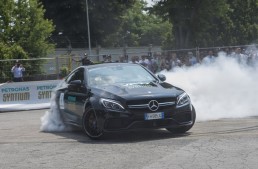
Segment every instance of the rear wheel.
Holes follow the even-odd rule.
[[[91,107],[90,107],[86,109],[83,116],[83,129],[87,136],[92,139],[98,139],[102,137],[103,135],[103,131],[102,129],[98,127],[98,122],[96,114],[93,108]]]
[[[192,117],[193,123],[189,126],[185,126],[177,128],[166,128],[167,130],[173,133],[178,134],[182,134],[186,132],[192,128],[195,123],[196,118],[196,114],[195,109],[192,105]]]

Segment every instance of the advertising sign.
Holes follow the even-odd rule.
[[[52,93],[52,90],[56,87],[59,82],[60,84],[60,80],[53,80],[49,81],[37,81],[25,82],[9,83],[5,83],[0,85],[0,111],[22,110],[34,109],[47,108],[50,106],[50,101]]]

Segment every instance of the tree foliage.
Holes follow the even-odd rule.
[[[53,30],[52,22],[44,19],[44,11],[41,5],[35,0],[17,0],[19,1],[11,0],[2,0],[0,3],[0,55],[0,59],[9,59],[13,58],[17,59],[30,58],[44,57],[52,50],[54,46],[50,44],[47,40]]]
[[[124,46],[125,44],[129,46],[145,46],[150,44],[155,45],[160,45],[166,41],[168,37],[172,30],[172,25],[167,21],[162,20],[161,18],[155,15],[151,14],[150,14],[144,9],[146,9],[146,5],[147,4],[142,1],[136,1],[134,5],[130,8],[127,9],[121,17],[122,19],[121,25],[119,29],[115,34],[111,34],[107,39],[106,37],[106,45],[111,44],[111,46]]]
[[[163,17],[171,21],[173,25],[173,33],[175,37],[175,48],[186,48],[200,46],[204,47],[207,46],[236,45],[250,43],[257,39],[258,34],[257,33],[257,9],[258,0],[248,0],[244,1],[238,0],[211,0],[207,1],[197,0],[160,0],[154,8],[153,11]]]
[[[13,59],[20,59],[35,58],[46,57],[48,53],[54,49],[54,45],[48,42],[49,37],[54,28],[51,21],[44,19],[44,11],[41,4],[36,0],[1,0],[0,3],[0,60]],[[26,74],[27,76],[41,72],[41,61],[35,61],[28,63],[24,61],[22,64],[26,66]],[[11,79],[11,72],[4,70],[4,66],[0,66],[0,74],[3,79]],[[2,63],[11,64],[10,62],[0,62]]]
[[[230,9],[228,15],[231,20],[230,31],[230,39],[232,39],[230,43],[233,44],[247,44],[255,42],[257,42],[258,38],[258,15],[257,17],[258,9],[258,0],[247,0],[243,1],[241,0],[237,0],[231,1],[233,0],[228,0],[228,5],[229,3]]]
[[[199,45],[202,45],[203,41],[202,39],[205,37],[206,44],[209,44],[211,39],[217,35],[210,35],[210,33],[217,33],[215,32],[209,32],[209,30],[214,28],[217,26],[212,23],[217,19],[224,15],[227,7],[225,0],[212,0],[208,1],[196,0],[161,0],[154,8],[155,12],[162,16],[164,18],[168,19],[172,22],[173,26],[173,32],[175,39],[176,48],[187,48]]]
[[[46,10],[46,17],[53,20],[53,21],[56,26],[56,28],[52,36],[54,41],[58,43],[59,47],[65,47],[69,45],[69,43],[74,47],[88,47],[87,19],[86,14],[86,0],[76,0],[78,1],[70,0],[41,0]],[[88,0],[89,18],[92,47],[99,44],[103,44],[107,36],[117,31],[121,22],[121,16],[127,8],[129,8],[136,0],[110,0],[106,1],[100,0]]]

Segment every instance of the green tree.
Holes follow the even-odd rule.
[[[85,7],[85,0],[75,0],[77,1],[71,0],[41,0],[43,5],[46,10],[45,15],[45,17],[53,21],[54,26],[55,24],[55,29],[52,34],[51,39],[56,43],[56,47],[60,48],[64,48],[69,47],[70,44],[73,47],[84,47],[86,46],[87,32],[86,27],[87,27]]]
[[[58,47],[67,47],[68,44],[71,43],[72,47],[87,47],[88,45],[87,21],[86,14],[86,0],[76,0],[78,1],[70,0],[41,0],[46,10],[46,14],[45,16],[53,21],[56,27],[56,29],[52,37],[55,42],[57,42]],[[121,17],[128,7],[129,9],[133,3],[134,4],[136,0],[88,0],[89,17],[91,38],[92,46],[101,45],[102,47],[107,36],[114,33],[118,31],[122,19]]]
[[[119,31],[113,34],[106,38],[106,44],[110,44],[113,46],[122,46],[126,44],[129,46],[140,46],[152,44],[153,45],[162,45],[168,38],[172,30],[172,25],[167,21],[162,20],[161,18],[153,14],[149,14],[146,8],[146,3],[141,0],[137,0],[132,7],[127,9],[121,17],[122,19],[121,25]]]
[[[175,48],[187,48],[199,46],[205,47],[212,46],[235,45],[248,44],[253,42],[257,42],[258,30],[258,18],[257,14],[258,10],[258,0],[248,0],[244,1],[240,0],[211,0],[207,1],[199,0],[160,0],[152,10],[164,18],[170,20],[173,25],[173,34],[175,37]]]
[[[48,42],[49,37],[54,28],[51,21],[44,19],[44,11],[41,4],[36,0],[2,0],[0,3],[0,59],[15,59],[36,58],[45,57],[50,52],[54,49],[54,45]],[[27,64],[26,67],[28,74],[33,69],[35,74],[40,70],[40,66],[35,67],[31,64]]]
[[[197,0],[163,0],[158,2],[154,9],[155,12],[160,15],[164,18],[170,20],[173,25],[173,34],[175,37],[175,48],[186,48],[193,47],[201,45],[210,45],[211,42],[216,35],[216,31],[214,32],[209,32],[217,25],[213,25],[214,21],[219,20],[227,12],[228,6],[225,0],[211,0],[207,1]]]
[[[225,42],[230,36],[229,40],[230,38],[230,43],[234,45],[244,45],[249,44],[255,42],[257,42],[258,38],[258,15],[257,17],[258,9],[258,0],[244,0],[246,1],[237,0],[231,1],[233,0],[228,0],[228,3],[230,7],[230,9],[228,13],[229,18],[231,19],[231,24],[226,28],[230,31],[228,32],[222,29],[222,32],[227,32],[227,33],[224,37]],[[229,33],[230,35],[229,37],[228,35]],[[224,28],[226,27],[221,27]]]
[[[37,0],[18,0],[16,1],[4,0],[0,2],[0,37],[1,41],[0,45],[2,50],[0,51],[2,55],[0,55],[1,59],[10,58],[22,59],[23,58],[34,58],[43,57],[47,55],[51,51],[52,51],[54,46],[47,41],[49,37],[54,28],[51,21],[44,19],[44,11],[41,4],[38,3]],[[7,48],[11,49],[7,53],[3,52]]]

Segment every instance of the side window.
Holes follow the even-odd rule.
[[[66,83],[70,83],[72,81],[77,80],[81,80],[83,84],[84,82],[84,69],[82,68],[77,70],[69,76],[66,81],[68,82]]]

